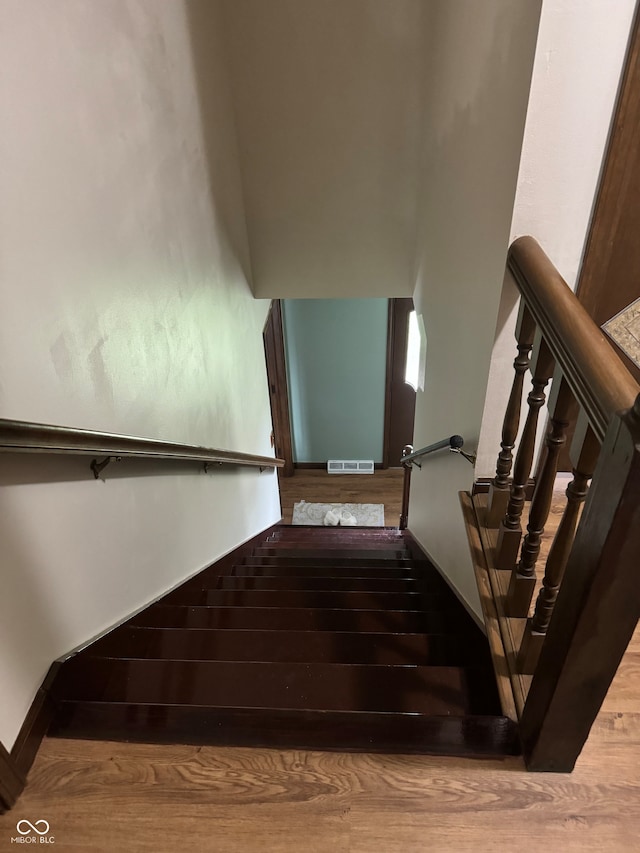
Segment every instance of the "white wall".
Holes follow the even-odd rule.
[[[463,435],[470,450],[477,446],[510,225],[535,44],[539,3],[514,0],[493,0],[479,4],[471,0],[439,0],[431,5],[433,13],[430,53],[425,73],[429,83],[425,155],[422,189],[423,204],[415,303],[424,316],[427,339],[425,390],[417,395],[414,443],[419,447],[455,433]],[[479,613],[479,603],[457,493],[470,487],[474,469],[459,456],[443,453],[430,457],[412,477],[409,527],[469,605]]]
[[[269,455],[271,427],[261,332],[267,305],[253,299],[245,275],[249,267],[232,112],[223,61],[217,3],[159,3],[154,0],[56,0],[2,0],[0,18],[0,416],[141,435]],[[121,471],[138,473],[95,482],[85,461],[3,457],[0,469],[0,739],[9,750],[51,661],[106,628],[281,517],[275,475],[253,471],[210,475],[121,462]]]
[[[537,239],[572,288],[576,284],[626,50],[636,0],[617,0],[613,3],[596,0],[544,0],[543,5],[510,239],[529,233]],[[503,417],[513,377],[512,364],[515,354],[514,330],[517,313],[517,291],[509,279],[502,295],[478,454],[477,474],[482,477],[494,475]]]
[[[411,296],[414,287],[413,272],[418,171],[423,107],[420,68],[425,48],[423,20],[431,4],[418,0],[225,0],[233,82],[256,295],[274,297],[334,297]]]

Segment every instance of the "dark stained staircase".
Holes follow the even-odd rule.
[[[51,691],[57,710],[48,734],[55,736],[162,742],[502,756],[519,751],[515,724],[502,715],[486,639],[436,571],[403,533],[393,528],[305,528],[280,525],[239,553],[223,559],[62,664]]]

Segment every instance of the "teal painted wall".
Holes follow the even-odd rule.
[[[301,299],[283,301],[283,309],[294,457],[295,462],[323,462],[329,459],[371,459],[381,463],[383,448],[388,299]]]

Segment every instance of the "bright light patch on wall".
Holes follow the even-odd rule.
[[[407,348],[405,370],[405,382],[410,385],[416,390],[424,390],[424,386],[426,351],[426,335],[422,316],[414,310],[409,313],[408,321]]]

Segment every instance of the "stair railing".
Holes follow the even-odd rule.
[[[401,463],[404,469],[403,490],[402,506],[399,524],[399,529],[403,530],[407,528],[410,493],[411,471],[413,466],[421,468],[422,464],[419,460],[432,453],[446,448],[453,452],[460,454],[472,464],[476,462],[476,455],[462,450],[464,443],[463,437],[459,435],[453,435],[415,451],[411,445],[406,445],[403,449]]]
[[[129,458],[165,461],[193,462],[203,466],[205,472],[222,465],[258,467],[261,471],[281,467],[285,464],[282,459],[257,455],[111,433],[4,419],[0,419],[0,452],[79,455],[94,456],[90,467],[96,479],[100,478],[101,473],[110,462]]]
[[[490,579],[512,681],[520,684],[520,702],[514,687],[525,756],[530,769],[569,771],[573,768],[637,624],[640,611],[640,388],[534,238],[522,237],[511,246],[507,265],[521,294],[513,384],[503,424],[501,447],[485,508],[478,504],[475,511],[488,558]],[[552,500],[559,456],[570,426],[575,427],[570,449],[573,478],[567,489],[567,504],[548,556],[535,606],[531,607],[537,579],[536,570],[540,547]],[[545,390],[550,382],[549,423],[524,538],[522,529],[526,492],[534,456],[538,415],[546,400]],[[525,372],[532,375],[526,419],[514,461]]]

